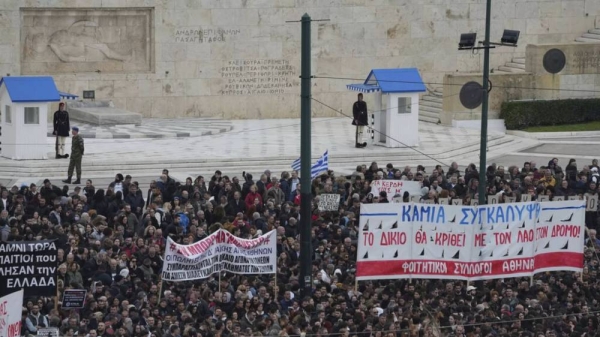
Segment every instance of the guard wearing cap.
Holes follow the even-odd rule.
[[[81,176],[81,166],[82,158],[84,154],[84,142],[83,138],[79,134],[79,128],[75,126],[72,129],[73,138],[72,136],[72,146],[69,166],[68,169],[68,178],[62,181],[70,185],[74,169],[76,169],[77,176],[77,180],[72,183],[75,184],[80,184]]]

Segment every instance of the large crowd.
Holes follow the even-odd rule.
[[[357,167],[351,176],[338,176],[331,170],[314,179],[311,187],[315,203],[312,219],[313,273],[314,281],[312,294],[301,296],[299,280],[299,228],[300,182],[297,172],[284,172],[277,176],[268,171],[256,177],[246,173],[231,178],[217,171],[209,178],[199,176],[177,183],[165,169],[147,191],[141,191],[134,177],[117,174],[110,186],[95,186],[90,179],[81,187],[58,186],[46,179],[41,186],[15,186],[1,191],[0,233],[3,241],[54,239],[60,247],[58,254],[58,288],[60,295],[67,288],[88,289],[85,307],[79,310],[62,310],[60,298],[25,298],[23,312],[23,335],[35,335],[40,327],[59,327],[61,336],[118,337],[166,337],[351,336],[366,337],[431,336],[478,337],[534,337],[599,336],[600,284],[598,276],[600,239],[596,238],[597,212],[587,212],[586,221],[588,228],[583,273],[557,272],[538,274],[533,278],[512,278],[470,283],[447,280],[395,280],[354,282],[360,203],[389,202],[393,196],[370,193],[370,182],[379,179],[415,180],[422,182],[422,199],[459,198],[466,204],[478,196],[479,173],[474,163],[461,171],[455,162],[449,167],[380,167],[373,163]],[[272,230],[277,232],[277,275],[243,275],[223,274],[192,282],[161,282],[162,257],[167,236],[177,242],[187,244],[201,240],[221,227],[242,238],[253,238]],[[529,194],[535,200],[539,195],[566,196],[598,193],[598,161],[583,166],[572,160],[563,168],[556,158],[541,167],[532,162],[510,167],[491,165],[486,170],[488,194],[498,195],[501,202]],[[339,212],[320,212],[315,204],[322,193],[341,194]]]

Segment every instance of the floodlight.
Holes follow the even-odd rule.
[[[459,49],[467,49],[472,48],[475,46],[477,33],[464,33],[462,34],[461,35],[459,45]]]

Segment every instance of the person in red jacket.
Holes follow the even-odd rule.
[[[254,204],[255,203],[255,199],[258,198],[261,205],[263,204],[263,200],[261,195],[258,192],[258,188],[255,184],[250,187],[250,191],[246,196],[245,200],[246,207],[247,209],[251,208]]]

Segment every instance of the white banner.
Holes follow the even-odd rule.
[[[415,195],[421,196],[421,183],[417,181],[390,180],[389,180],[373,180],[370,185],[371,187],[371,192],[374,196],[378,196],[381,191],[385,191],[387,194],[388,200],[392,198],[398,194],[402,197],[404,192],[408,192],[410,196]]]
[[[422,278],[474,280],[530,276],[536,273],[548,271],[582,271],[585,227],[585,201],[539,202],[471,206],[435,205],[409,203],[399,204],[362,204],[359,227],[361,236],[358,241],[357,280],[377,279]]]
[[[339,194],[322,194],[318,196],[319,198],[319,202],[318,207],[320,211],[338,211],[341,198]]]
[[[0,298],[0,337],[21,337],[21,323],[24,293],[22,289],[18,291]]]
[[[190,245],[180,245],[168,238],[165,252],[162,279],[169,281],[186,281],[206,278],[215,273],[224,271],[236,274],[271,274],[276,272],[276,234],[274,230],[255,239],[248,240],[239,238],[224,229],[220,229],[206,238]]]

